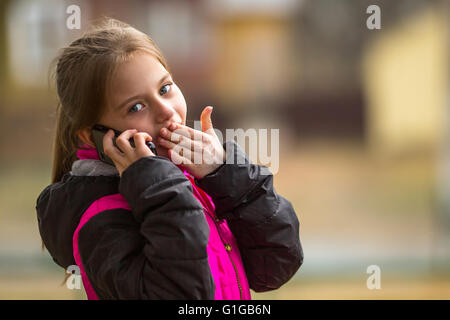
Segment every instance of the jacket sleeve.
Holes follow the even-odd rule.
[[[191,183],[177,167],[167,159],[158,156],[142,158],[133,163],[123,172],[119,186],[119,191],[127,201],[132,211],[121,209],[110,210],[101,212],[89,220],[80,230],[78,243],[81,258],[85,271],[99,298],[106,299],[213,299],[215,287],[209,265],[206,247],[208,242],[209,228],[201,205],[193,195]]]
[[[200,179],[196,179],[196,183],[210,195],[214,202],[217,216],[226,220],[238,243],[250,286],[256,292],[262,292],[277,289],[291,278],[303,263],[303,252],[299,236],[299,222],[292,205],[288,200],[277,194],[273,186],[273,176],[267,167],[254,164],[253,165],[245,153],[233,139],[223,144],[226,154],[226,163],[208,175]]]

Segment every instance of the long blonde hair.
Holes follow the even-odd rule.
[[[106,17],[101,19],[99,23],[94,25],[92,29],[66,47],[62,48],[61,52],[55,59],[56,64],[55,73],[58,102],[56,113],[56,129],[53,146],[53,165],[51,183],[59,182],[63,175],[69,171],[76,157],[76,150],[81,147],[82,143],[77,134],[78,130],[93,126],[99,119],[105,110],[107,96],[110,81],[118,65],[131,57],[135,52],[143,51],[152,55],[171,73],[162,52],[149,36],[127,24],[118,20]]]

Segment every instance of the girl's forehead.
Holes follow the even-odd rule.
[[[159,75],[168,71],[165,68],[157,58],[150,54],[145,52],[136,52],[127,59],[118,65],[116,69],[116,77],[120,78],[122,77],[126,78],[133,74],[141,74],[152,75],[152,73],[156,79]]]
[[[110,81],[107,99],[110,101],[108,103],[113,107],[131,96],[144,93],[150,90],[159,90],[158,86],[161,78],[168,74],[168,72],[158,59],[149,53],[143,52],[137,52],[128,57],[130,58],[124,61],[117,66]]]
[[[152,85],[156,85],[163,75],[168,73],[164,67],[156,58],[149,54],[136,54],[126,61],[117,66],[113,76],[110,82],[113,90],[124,91],[134,87],[139,84]]]

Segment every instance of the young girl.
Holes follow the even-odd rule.
[[[54,149],[52,181],[39,195],[36,206],[39,228],[43,243],[57,264],[66,269],[78,265],[88,299],[251,299],[250,289],[259,292],[277,289],[291,278],[303,263],[303,253],[299,237],[299,223],[291,203],[273,189],[273,177],[266,167],[252,164],[241,148],[232,140],[221,144],[214,131],[211,120],[212,107],[204,108],[201,117],[202,131],[186,127],[186,102],[157,46],[147,35],[124,23],[111,19],[107,20],[63,49],[57,60],[56,80],[59,103]],[[112,130],[103,137],[104,151],[114,162],[114,167],[100,160],[90,130],[97,123],[123,132],[117,139],[117,149],[113,144]],[[219,161],[193,161],[197,152]],[[157,152],[156,156],[146,145],[146,141],[154,141]],[[130,137],[134,139],[135,148],[129,142]],[[187,145],[195,148],[180,148]]]

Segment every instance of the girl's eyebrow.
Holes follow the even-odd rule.
[[[115,110],[119,111],[120,110],[127,104],[131,101],[135,99],[144,97],[146,95],[144,94],[138,94],[128,98],[116,107]],[[167,73],[159,80],[158,85],[159,86],[167,79],[171,76],[169,75],[171,74]]]

